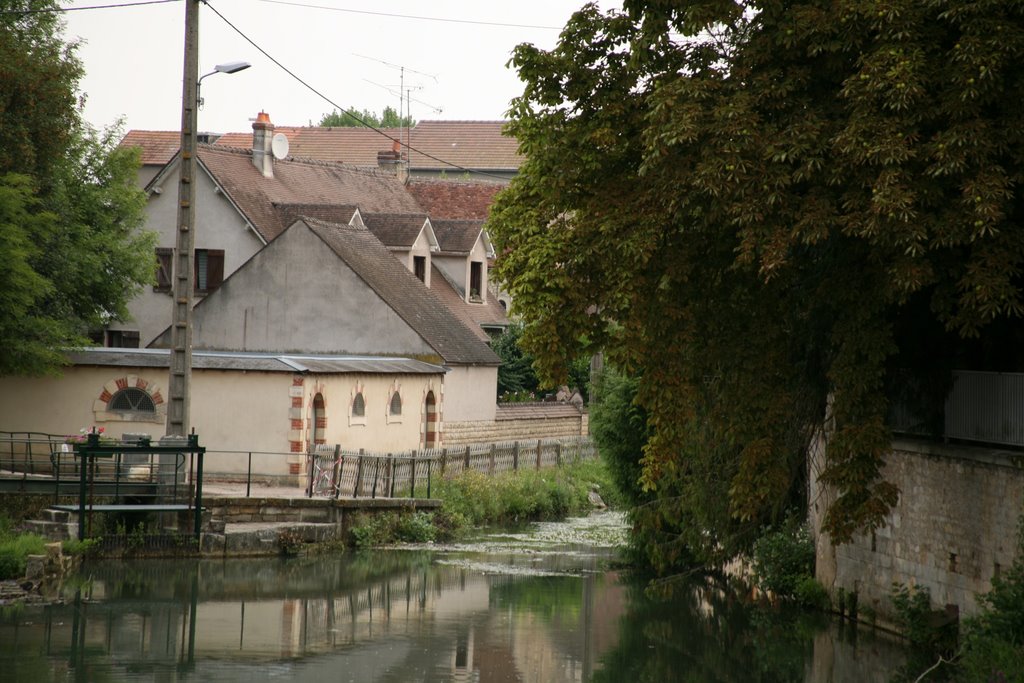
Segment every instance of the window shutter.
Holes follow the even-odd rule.
[[[216,289],[222,284],[224,276],[224,250],[208,250],[207,273],[207,290],[211,291]]]

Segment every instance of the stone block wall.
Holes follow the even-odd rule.
[[[978,613],[977,595],[990,590],[992,579],[1011,565],[1017,552],[1017,530],[1024,503],[1024,470],[1020,467],[1024,454],[976,447],[956,446],[921,441],[897,440],[883,470],[883,477],[898,486],[902,494],[884,529],[859,536],[852,543],[835,547],[819,534],[817,577],[833,594],[839,589],[858,592],[860,605],[872,607],[882,618],[892,615],[891,594],[893,582],[929,588],[934,609],[954,604],[962,617]],[[829,494],[816,484],[811,486],[811,516],[819,522]],[[821,470],[815,467],[815,452],[812,448],[812,472]]]
[[[482,443],[497,443],[511,441],[526,441],[551,438],[586,435],[586,415],[582,414],[574,417],[527,420],[512,420],[469,422],[448,422],[444,423],[443,442],[444,447]]]

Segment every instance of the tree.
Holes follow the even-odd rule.
[[[720,561],[749,546],[759,529],[781,520],[804,500],[806,449],[817,429],[830,428],[823,479],[839,493],[826,514],[825,529],[837,543],[881,525],[900,493],[879,474],[892,437],[885,424],[889,389],[902,361],[930,344],[950,351],[934,362],[948,363],[1001,327],[1021,333],[1024,230],[1020,230],[1024,123],[1017,111],[1024,79],[1016,65],[1024,52],[1024,9],[1009,0],[964,4],[935,0],[847,3],[704,0],[687,3],[626,1],[623,13],[602,14],[591,5],[574,15],[551,52],[521,44],[511,59],[527,86],[510,108],[510,128],[527,160],[493,208],[488,226],[501,257],[496,267],[526,321],[522,341],[543,376],[556,381],[579,350],[563,340],[584,338],[619,367],[642,374],[637,400],[647,412],[651,434],[645,449],[643,483],[656,494],[660,517],[695,524],[700,538],[687,540],[705,561]],[[929,322],[914,330],[900,322],[907,318]]]
[[[87,333],[127,314],[126,303],[140,285],[154,280],[153,238],[141,231],[145,196],[134,186],[139,152],[116,147],[117,128],[97,134],[82,122],[76,88],[83,69],[74,54],[75,44],[65,44],[60,37],[61,25],[52,12],[36,11],[27,14],[0,14],[0,119],[0,243],[6,271],[0,279],[0,374],[39,374],[54,371],[63,361],[62,348],[87,344]],[[53,10],[59,6],[50,0],[20,0],[18,10]]]
[[[354,127],[371,126],[377,128],[394,128],[413,127],[417,123],[409,116],[400,116],[391,106],[386,106],[380,116],[366,109],[359,111],[355,109],[349,109],[342,112],[335,110],[323,116],[318,125],[322,127]]]

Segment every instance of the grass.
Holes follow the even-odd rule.
[[[45,554],[46,550],[45,546],[46,540],[42,537],[35,534],[24,534],[16,532],[13,524],[7,516],[0,516],[0,580],[22,578],[25,573],[27,556],[35,554]]]
[[[442,480],[435,485],[433,497],[442,500],[442,507],[434,513],[390,514],[362,515],[350,528],[349,544],[362,548],[398,542],[448,541],[459,537],[468,530],[482,526],[520,523],[563,518],[570,515],[585,513],[593,508],[587,495],[595,488],[609,506],[614,507],[622,502],[603,461],[589,460],[555,468],[527,469],[491,476],[472,470]]]

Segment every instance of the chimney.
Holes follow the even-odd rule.
[[[252,125],[253,135],[252,159],[254,164],[266,178],[273,178],[273,156],[271,147],[274,130],[274,126],[266,112],[261,111]]]
[[[401,150],[401,143],[395,139],[391,150],[381,150],[377,154],[378,167],[382,170],[392,174],[396,175],[401,182],[405,182],[408,176],[408,170],[405,155]]]

